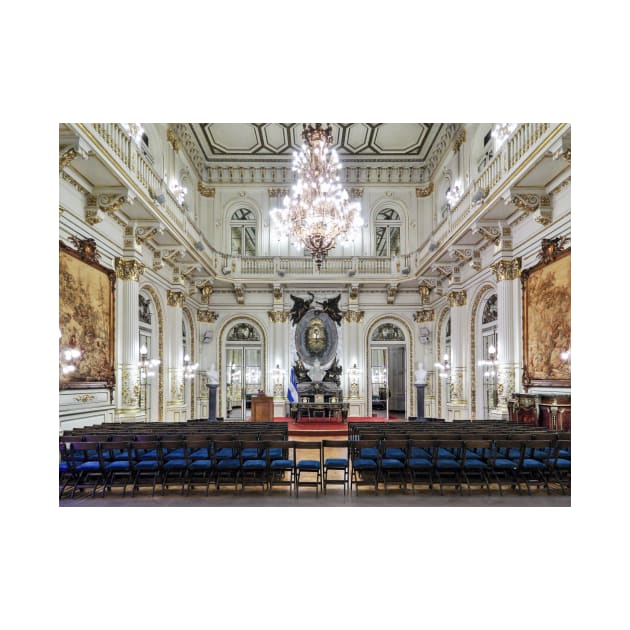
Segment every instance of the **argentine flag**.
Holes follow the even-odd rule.
[[[287,398],[290,403],[297,402],[298,398],[297,387],[297,383],[293,366],[291,369],[289,383],[287,393]]]

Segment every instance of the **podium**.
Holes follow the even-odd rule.
[[[273,422],[273,398],[262,393],[251,398],[251,421],[254,422],[258,421],[265,422]]]

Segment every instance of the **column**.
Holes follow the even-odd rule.
[[[428,308],[424,308],[414,314],[414,319],[419,328],[418,335],[419,343],[414,361],[414,369],[418,368],[418,363],[422,363],[426,373],[426,382],[422,391],[423,404],[420,406],[418,397],[420,393],[416,387],[417,405],[417,417],[427,417],[427,405],[429,408],[428,417],[437,417],[437,388],[439,384],[434,365],[436,361],[441,361],[440,357],[435,357],[433,350],[434,346],[432,342],[435,334],[435,310]],[[423,304],[428,303],[428,292],[427,299]]]
[[[449,293],[448,298],[450,307],[451,327],[451,358],[450,395],[451,401],[447,404],[448,420],[466,419],[470,417],[470,412],[466,398],[466,393],[469,388],[469,379],[466,368],[467,346],[466,342],[468,338],[467,327],[466,290],[454,290]]]
[[[521,261],[519,257],[514,259],[503,259],[489,266],[495,274],[497,282],[497,302],[498,312],[497,335],[498,379],[498,407],[492,415],[504,419],[508,418],[508,411],[507,404],[516,389],[516,384],[520,382],[520,359],[518,355],[520,328],[517,324],[520,320],[520,285]]]
[[[144,420],[144,412],[139,406],[139,284],[140,278],[144,271],[144,265],[135,259],[117,258],[115,260],[116,286],[116,332],[115,336],[116,344],[116,360],[115,417],[117,422]]]
[[[171,422],[186,421],[185,412],[184,394],[183,371],[182,324],[182,309],[185,297],[184,292],[168,290],[167,295],[167,303],[165,329],[165,361],[167,390],[166,415],[166,421]]]

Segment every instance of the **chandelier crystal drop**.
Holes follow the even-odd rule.
[[[325,127],[320,123],[304,125],[302,136],[304,143],[299,153],[294,153],[294,160],[292,170],[297,172],[297,180],[291,191],[291,195],[284,198],[283,207],[272,209],[270,213],[279,240],[288,239],[297,247],[309,250],[319,270],[328,253],[335,245],[338,238],[349,244],[356,236],[363,223],[360,204],[356,202],[350,202],[348,194],[340,182],[339,172],[342,167],[335,150],[331,148],[333,138],[330,123]]]

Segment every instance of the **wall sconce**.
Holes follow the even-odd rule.
[[[461,190],[458,184],[455,184],[451,189],[450,187],[446,194],[446,200],[448,204],[450,209],[454,208],[461,198],[462,194]]]
[[[76,371],[79,362],[82,355],[81,351],[78,349],[74,335],[70,339],[69,346],[60,348],[59,355],[59,365],[60,375],[64,377]],[[61,341],[62,335],[61,330],[59,333],[59,338]]]
[[[187,353],[184,357],[184,378],[189,379],[194,378],[195,372],[198,368],[198,363],[192,364],[190,358]]]
[[[278,398],[282,399],[284,396],[284,377],[285,371],[280,368],[279,364],[276,364],[275,368],[272,370],[273,386],[273,394],[274,398]]]
[[[144,408],[146,414],[147,409],[148,387],[148,379],[155,375],[154,368],[158,366],[161,362],[159,359],[149,359],[147,346],[143,344],[140,350],[140,361],[138,364],[139,370],[140,392],[140,397],[139,404],[140,408]]]
[[[497,353],[496,349],[494,345],[490,345],[488,348],[488,360],[479,360],[477,365],[487,368],[484,374],[484,378],[492,378],[496,377],[497,373],[498,360],[497,359]]]
[[[181,185],[176,181],[174,181],[170,188],[177,201],[179,205],[183,205],[186,196],[188,191],[186,187]]]
[[[350,381],[350,398],[354,399],[359,398],[359,379],[360,371],[358,368],[356,363],[354,363],[353,367],[348,370]]]
[[[441,378],[450,379],[450,370],[451,368],[449,360],[449,356],[446,352],[443,357],[443,363],[436,362],[434,365],[436,367],[440,370],[439,377]]]

